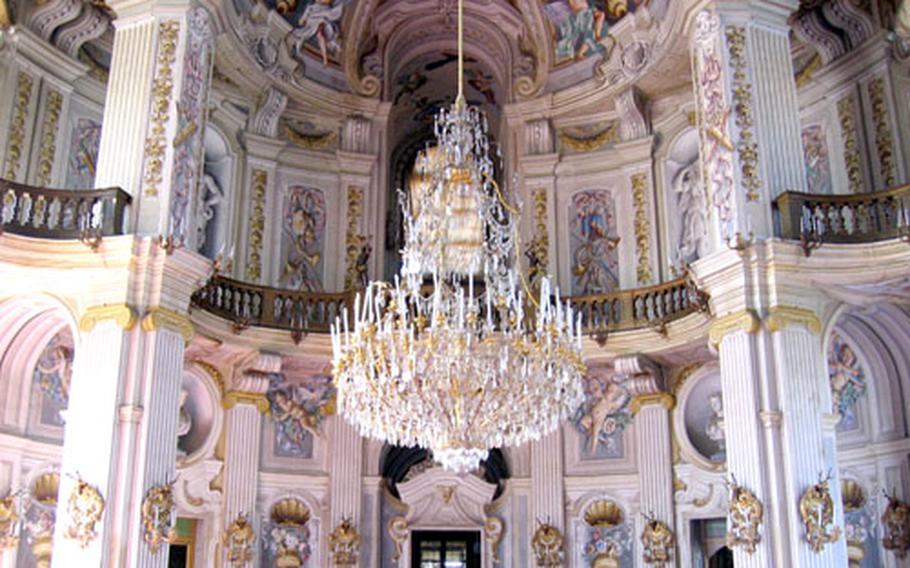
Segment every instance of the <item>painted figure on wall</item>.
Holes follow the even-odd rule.
[[[591,294],[611,292],[619,287],[617,246],[620,240],[615,234],[615,223],[612,195],[606,191],[587,191],[574,194],[569,212],[570,241],[572,264],[572,294]]]
[[[72,366],[74,358],[74,345],[71,333],[67,330],[60,332],[51,339],[40,354],[33,373],[33,381],[42,395],[40,407],[40,422],[52,426],[63,426],[63,420],[59,412],[67,408],[72,374]]]
[[[677,173],[674,177],[672,185],[676,200],[677,215],[680,220],[680,234],[677,249],[676,266],[681,268],[698,259],[704,254],[707,243],[707,199],[704,186],[701,179],[699,163],[697,159]]]
[[[832,399],[833,411],[840,416],[839,430],[850,430],[858,427],[857,418],[855,411],[856,404],[866,393],[866,378],[863,369],[853,348],[843,339],[841,335],[835,332],[831,337],[828,352],[828,358],[829,378],[832,391]]]
[[[98,155],[100,144],[101,124],[92,119],[83,117],[77,119],[72,131],[71,137],[69,157],[67,162],[66,187],[76,189],[90,189],[94,187],[94,182]]]
[[[545,0],[543,7],[545,14],[552,25],[555,45],[555,59],[557,64],[567,61],[583,59],[589,55],[605,53],[609,42],[608,33],[610,25],[618,21],[628,13],[644,2],[635,0]]]
[[[821,125],[813,125],[802,129],[802,139],[808,188],[809,193],[828,194],[832,193],[832,185],[830,163],[825,131]]]
[[[298,186],[289,187],[284,216],[283,228],[287,250],[285,265],[279,282],[284,287],[309,291],[318,291],[322,289],[323,257],[326,218],[325,199],[322,191]]]
[[[281,375],[274,375],[266,395],[269,401],[272,418],[275,422],[275,453],[280,456],[308,458],[312,456],[312,437],[319,435],[319,428],[326,417],[335,414],[335,391],[330,377],[318,375],[290,383]]]
[[[288,38],[294,56],[301,60],[305,51],[309,48],[317,52],[324,65],[329,65],[330,57],[336,60],[341,51],[341,23],[347,0],[268,0],[267,4],[281,14],[294,27]]]
[[[584,378],[585,400],[572,420],[576,428],[583,436],[582,458],[586,459],[617,458],[622,456],[622,432],[631,422],[631,416],[628,407],[631,397],[627,389],[606,372],[596,370],[588,373]]]

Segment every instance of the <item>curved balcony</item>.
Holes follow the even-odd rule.
[[[296,342],[308,332],[326,333],[344,306],[352,304],[357,291],[353,290],[337,293],[319,293],[275,288],[246,283],[222,276],[216,275],[192,297],[194,307],[210,312],[231,322],[236,333],[248,327],[261,327],[289,331]],[[708,309],[707,296],[696,288],[687,277],[649,287],[603,294],[569,297],[563,299],[570,301],[581,316],[584,332],[597,337],[604,337],[608,332],[648,328],[664,333],[668,322]]]
[[[779,237],[800,241],[806,254],[825,243],[837,243],[842,244],[865,243],[899,238],[910,239],[910,184],[878,192],[844,195],[825,195],[791,192],[783,193],[773,204],[779,219]]]
[[[89,190],[50,189],[26,185],[0,179],[0,229],[24,236],[54,239],[78,239],[95,242],[103,236],[123,235],[126,208],[130,203],[132,197],[120,188]]]

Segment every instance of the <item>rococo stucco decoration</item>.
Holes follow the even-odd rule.
[[[332,559],[332,566],[343,568],[349,568],[357,565],[359,559],[360,543],[361,538],[357,530],[349,518],[344,518],[328,536],[329,551]]]
[[[67,525],[64,535],[70,539],[77,540],[81,548],[86,548],[97,536],[96,524],[100,522],[105,506],[105,502],[99,491],[85,480],[77,477],[67,502]]]
[[[173,483],[152,486],[146,493],[141,509],[144,530],[143,537],[153,555],[156,554],[162,544],[174,542],[177,537],[175,520],[176,514],[176,506],[173,493]]]
[[[237,568],[242,567],[252,560],[253,556],[253,547],[256,539],[256,535],[252,525],[248,519],[246,514],[241,513],[234,519],[224,532],[222,539],[222,543],[224,547],[225,558],[230,565]]]
[[[310,511],[302,501],[289,497],[280,500],[272,506],[265,545],[276,566],[283,568],[298,568],[305,565],[311,554],[311,548],[309,543],[310,533],[307,524],[310,518]]]
[[[834,525],[834,503],[828,486],[830,475],[826,478],[820,478],[819,482],[809,487],[802,495],[799,502],[799,512],[806,533],[805,539],[816,553],[821,552],[825,545],[837,541],[841,535],[841,529]]]
[[[752,554],[756,551],[757,545],[762,541],[761,529],[763,521],[764,508],[760,500],[749,490],[738,484],[735,479],[729,484],[731,494],[728,512],[728,532],[725,539],[726,545],[731,548],[742,547],[747,553]]]
[[[858,427],[858,421],[856,413],[856,404],[866,395],[867,381],[865,373],[853,348],[844,339],[836,330],[831,336],[827,356],[829,380],[831,386],[833,411],[839,418],[838,430],[851,430]]]
[[[664,522],[656,518],[652,515],[645,515],[645,523],[643,531],[640,537],[643,548],[642,557],[646,564],[650,564],[663,565],[671,561],[673,550],[675,546],[675,537],[671,528]]]
[[[883,528],[882,543],[885,549],[893,552],[897,558],[902,560],[906,558],[910,549],[910,505],[899,499],[893,494],[886,494],[888,504],[881,518]]]
[[[335,390],[330,376],[316,375],[290,383],[280,373],[271,376],[266,398],[268,399],[272,418],[275,422],[275,451],[277,455],[292,457],[309,458],[312,453],[312,441],[309,437],[320,436],[320,427],[326,418],[335,413]]]
[[[4,497],[0,498],[0,550],[14,549],[18,546],[19,540],[18,532],[19,512],[18,497],[14,494],[9,494]]]
[[[586,459],[605,458],[622,457],[622,433],[633,420],[628,407],[632,397],[627,389],[614,377],[602,369],[592,368],[584,378],[586,398],[573,419],[576,428],[583,436],[582,456]]]
[[[180,22],[176,20],[163,20],[159,23],[158,36],[159,51],[156,62],[156,72],[152,87],[152,99],[149,120],[149,133],[146,139],[144,156],[145,162],[143,180],[145,185],[144,194],[149,197],[157,197],[163,178],[164,163],[167,150],[166,130],[170,117],[171,100],[174,86],[173,65],[175,63]]]
[[[538,521],[539,526],[534,533],[531,542],[535,559],[535,565],[539,568],[553,568],[562,567],[564,562],[564,539],[560,530],[551,524]]]

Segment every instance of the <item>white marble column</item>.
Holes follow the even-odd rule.
[[[225,447],[223,497],[224,509],[222,517],[224,531],[239,515],[245,515],[253,525],[258,537],[260,529],[256,506],[257,502],[262,420],[263,415],[269,413],[269,404],[265,395],[269,386],[269,375],[281,371],[281,356],[272,354],[261,353],[249,368],[236,374],[232,384],[225,396],[224,405],[226,409],[225,424]],[[259,552],[258,539],[253,548],[254,559],[250,566],[255,566]],[[233,568],[226,560],[222,551],[222,565]]]
[[[195,255],[179,251],[170,256],[149,238],[132,242],[132,254],[119,282],[105,281],[97,291],[98,304],[87,308],[82,314],[65,430],[53,555],[55,566],[165,566],[168,562],[166,545],[153,555],[143,541],[140,507],[148,488],[170,482],[175,478],[177,426],[185,342],[192,338],[193,328],[185,314],[191,293],[205,277],[209,265]],[[79,478],[97,489],[104,501],[103,515],[94,528],[96,535],[84,546],[66,534],[73,525],[67,502]],[[123,252],[130,252],[127,240]],[[142,281],[142,286],[129,286]]]
[[[332,419],[332,450],[330,458],[330,490],[331,526],[326,530],[331,531],[344,519],[350,519],[355,528],[360,531],[361,510],[362,506],[363,440],[355,428],[337,414]]]
[[[758,238],[773,236],[771,201],[785,191],[806,191],[806,182],[799,122],[799,110],[790,52],[788,16],[799,7],[797,0],[749,0],[742,2],[714,2],[696,16],[690,33],[698,126],[701,138],[700,151],[704,180],[707,185],[712,223],[711,245],[716,249],[738,233],[745,237],[751,232]]]
[[[191,245],[194,209],[197,188],[202,176],[204,127],[214,49],[213,35],[208,13],[191,0],[110,0],[109,5],[119,15],[115,21],[115,40],[105,105],[96,179],[96,187],[120,186],[133,197],[134,230],[141,235],[169,235],[176,246]]]
[[[531,469],[532,521],[528,524],[532,534],[537,528],[537,521],[549,524],[559,529],[565,538],[566,533],[565,512],[565,497],[563,473],[564,469],[564,463],[562,439],[562,433],[561,429],[531,444]]]

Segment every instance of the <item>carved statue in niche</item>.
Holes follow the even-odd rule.
[[[707,437],[717,444],[718,452],[711,456],[712,460],[719,461],[724,460],[726,455],[725,446],[725,428],[723,402],[722,396],[720,392],[714,392],[708,396],[709,405],[713,413],[707,424],[705,431]]]
[[[799,512],[806,532],[805,539],[816,553],[820,552],[826,544],[836,542],[840,537],[841,529],[834,525],[834,503],[828,485],[830,475],[826,478],[822,479],[816,484],[808,488],[801,497],[799,503]]]
[[[677,265],[683,266],[700,258],[705,251],[707,231],[707,199],[704,186],[701,179],[699,164],[697,159],[676,173],[672,183],[673,190],[677,200],[677,210],[681,225],[679,240],[677,247]]]
[[[203,251],[206,244],[207,228],[216,215],[216,210],[221,203],[224,197],[224,193],[220,186],[213,176],[206,172],[203,178],[203,182],[200,187],[197,196],[196,247],[197,251]]]
[[[560,530],[552,525],[538,521],[539,525],[532,538],[532,546],[537,567],[548,568],[562,567],[564,559],[564,539]]]
[[[883,532],[882,543],[885,549],[893,551],[898,559],[905,559],[910,549],[910,505],[898,499],[895,494],[890,495],[885,494],[888,504],[881,518],[883,526]]]
[[[618,258],[617,246],[621,240],[615,235],[616,227],[612,195],[607,191],[586,191],[575,194],[572,199],[569,214],[570,240],[572,264],[573,294],[591,294],[606,293],[614,290],[619,287]]]

